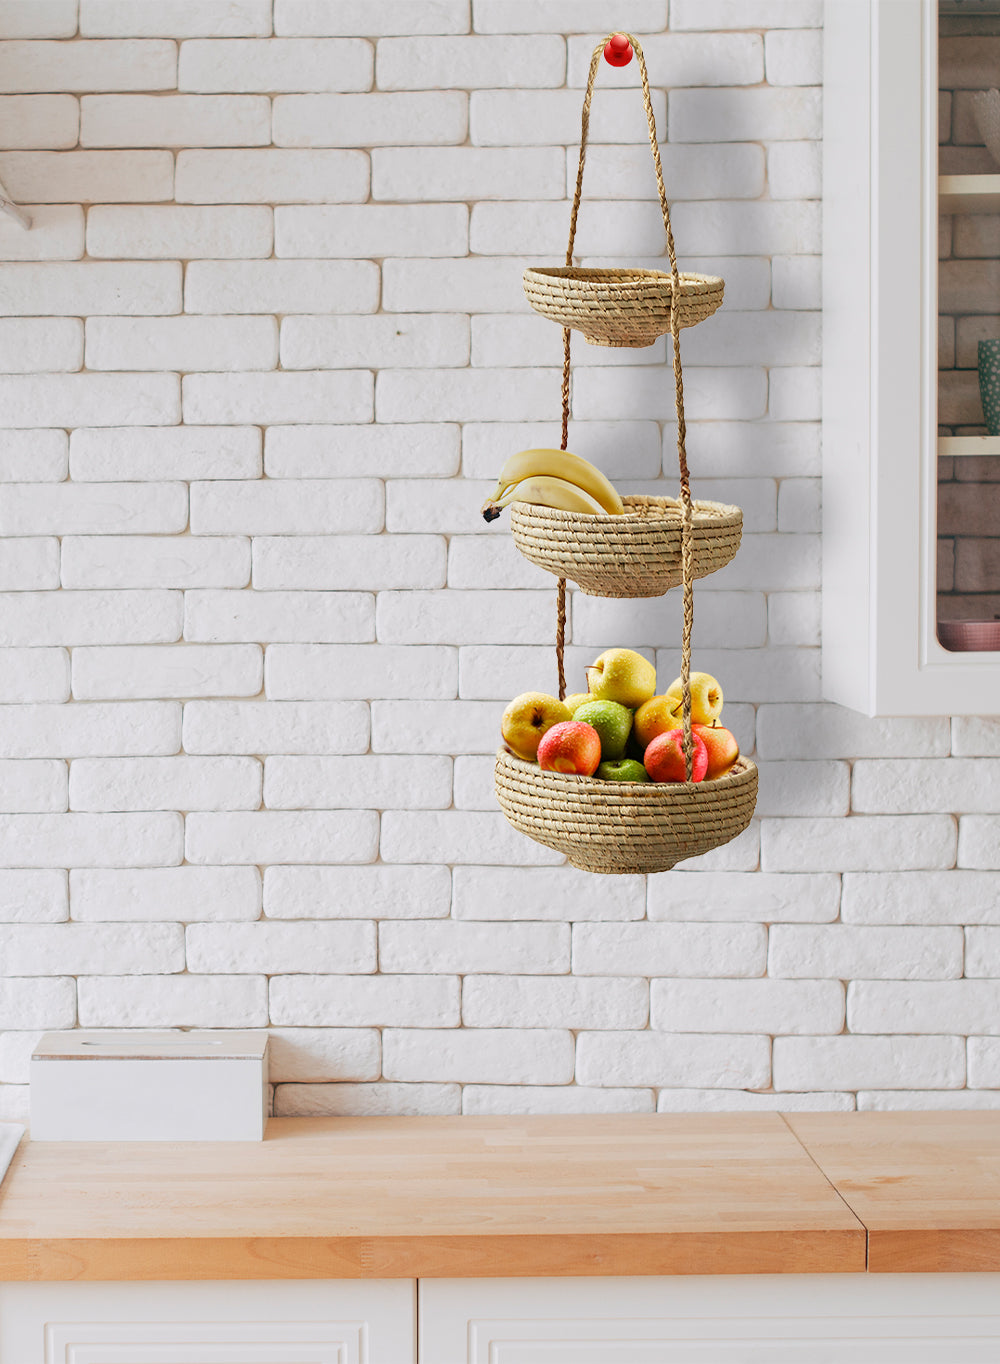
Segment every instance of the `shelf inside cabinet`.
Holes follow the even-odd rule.
[[[1000,455],[1000,436],[975,435],[973,436],[944,436],[938,438],[938,456],[959,457],[992,456]]]
[[[967,174],[963,175],[943,175],[938,177],[939,201],[939,211],[944,214],[957,213],[1000,213],[1000,174]]]

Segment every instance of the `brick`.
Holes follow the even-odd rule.
[[[772,86],[816,86],[822,84],[822,33],[815,30],[774,30],[764,36],[766,81]]]
[[[373,377],[366,371],[340,371],[322,374],[272,373],[268,374],[186,375],[183,381],[183,420],[193,424],[269,423],[295,421],[309,422],[368,421],[372,416]],[[233,489],[226,489],[227,501],[233,496]]]
[[[457,589],[543,589],[551,584],[544,571],[521,556],[512,543],[498,536],[451,536],[448,546],[448,586]]]
[[[700,31],[738,27],[783,28],[822,27],[822,6],[819,0],[671,0],[670,22],[673,29],[692,29]]]
[[[958,866],[976,869],[1000,869],[1000,817],[987,815],[964,815],[959,821]]]
[[[982,716],[956,715],[951,723],[952,751],[957,757],[980,756],[991,758],[1000,758],[1000,720]]]
[[[657,1102],[657,1111],[662,1113],[679,1112],[794,1112],[798,1111],[829,1112],[855,1111],[854,1095],[826,1091],[802,1094],[685,1088],[681,1089],[660,1089]]]
[[[948,254],[960,258],[980,259],[995,254],[995,245],[1000,239],[1000,215],[992,214],[963,216],[953,219],[953,240],[952,251]],[[963,326],[967,327],[975,323],[976,319],[960,319]],[[995,333],[983,333],[982,340]],[[973,358],[972,366],[977,362]]]
[[[729,141],[814,139],[821,135],[821,99],[819,90],[803,88],[778,88],[758,87],[754,89],[682,90],[672,91],[670,103],[670,137],[673,142],[715,143]]]
[[[699,421],[688,424],[688,444],[693,453],[697,451],[698,467],[706,478],[738,477],[752,475],[759,471],[761,457],[766,458],[768,473],[774,477],[806,475],[818,476],[821,468],[818,424],[807,422],[782,423],[769,420],[765,423]],[[672,467],[676,442],[676,428],[671,422],[664,429],[665,467]]]
[[[968,977],[994,977],[999,974],[997,967],[1000,960],[1000,932],[996,928],[982,927],[968,927],[965,932],[966,949],[964,974]]]
[[[898,1089],[961,1087],[965,1080],[965,1044],[959,1037],[870,1037],[846,1036],[775,1038],[773,1052],[774,1086],[776,1090],[857,1089],[863,1088]]]
[[[565,254],[568,218],[565,202],[486,202],[474,203],[470,220],[469,239],[471,250],[479,254],[507,256],[520,252],[534,256],[550,252]],[[588,202],[579,219],[576,243],[581,256],[622,254],[653,257],[661,256],[665,249],[662,215],[658,202],[605,198],[597,203]],[[612,362],[615,352],[602,349],[599,357],[603,363]],[[660,267],[668,269],[669,265],[664,257]],[[586,348],[578,344],[573,354]],[[642,192],[649,188],[643,178]],[[616,148],[618,154],[626,149]]]
[[[376,385],[376,421],[389,423],[408,421],[497,420],[515,414],[526,420],[544,420],[551,412],[553,391],[557,391],[556,371],[551,370],[507,369],[488,372],[469,370],[425,370],[418,374],[407,370],[384,370],[379,373]]]
[[[445,700],[400,700],[372,701],[372,749],[379,753],[439,753],[494,752],[499,736],[499,708],[488,702]]]
[[[24,978],[0,980],[0,1027],[17,1030],[30,1029],[72,1028],[76,1022],[76,984],[72,978]]]
[[[372,150],[372,197],[378,201],[464,201],[482,198],[525,200],[562,198],[565,184],[564,154],[561,148],[515,148],[441,147],[399,148],[382,147]],[[323,153],[281,153],[315,156]],[[348,155],[352,153],[325,153],[329,155]]]
[[[469,130],[471,144],[483,146],[578,144],[580,136],[580,95],[576,89],[559,90],[477,90],[469,98]],[[647,118],[641,101],[629,90],[606,91],[593,105],[588,133],[588,149],[607,143],[628,145],[648,142]],[[666,125],[666,102],[663,90],[651,90],[651,98],[657,123],[662,130]],[[594,181],[604,187],[603,178],[595,174]]]
[[[166,702],[144,703],[100,703],[48,704],[20,705],[15,713],[0,712],[0,756],[18,758],[156,755],[176,753],[180,747],[180,707]]]
[[[422,260],[413,258],[388,260],[383,263],[383,306],[403,312],[429,312],[435,315],[447,309],[504,312],[524,312],[524,301],[519,285],[524,263],[511,257],[493,258],[470,257],[457,260]],[[561,362],[561,353],[550,355],[549,364]],[[517,367],[524,366],[525,360],[518,360]]]
[[[92,257],[143,259],[174,259],[266,257],[270,254],[273,236],[272,211],[264,206],[99,205],[89,207],[87,222],[87,252]]]
[[[456,424],[382,426],[271,426],[266,433],[265,467],[270,478],[299,478],[371,475],[385,477],[445,477],[458,473],[460,460],[459,428]]]
[[[279,976],[272,978],[270,986],[271,1021],[276,1024],[318,1026],[370,1026],[431,1028],[457,1027],[460,1017],[458,977],[441,976],[395,976],[379,974],[369,976],[301,975],[290,978]]]
[[[458,650],[444,646],[413,646],[371,645],[335,646],[311,645],[273,645],[268,648],[265,660],[265,689],[270,698],[296,700],[349,700],[360,694],[373,700],[385,697],[416,699],[454,698],[458,687]]]
[[[279,95],[273,100],[273,140],[276,146],[301,147],[358,147],[445,144],[464,143],[468,126],[467,96],[459,91],[431,91],[414,93]]]
[[[570,867],[551,868],[535,867],[528,868],[472,865],[454,868],[454,918],[464,920],[600,921],[605,922],[635,920],[643,917],[644,881],[638,876],[598,878]]]
[[[177,756],[158,758],[105,759],[76,759],[72,765],[70,785],[70,804],[75,811],[124,811],[257,809],[260,803],[261,785],[261,764],[249,757],[215,758]]]
[[[73,480],[104,482],[172,479],[183,480],[208,479],[255,479],[260,477],[262,466],[260,430],[253,427],[78,428],[72,434],[70,445],[70,473]]]
[[[35,429],[34,430],[5,430],[3,446],[0,450],[0,483],[35,482],[58,482],[66,477],[68,458],[68,435],[63,431]]]
[[[0,30],[7,38],[53,38],[74,37],[77,31],[77,0],[4,0],[0,0]]]
[[[422,758],[408,755],[401,757],[352,756],[344,757],[273,757],[268,759],[265,774],[264,803],[271,809],[401,808],[408,809],[444,809],[451,805],[452,778],[451,763],[446,756],[435,755]]]
[[[462,257],[468,249],[469,211],[465,204],[402,205],[352,204],[333,206],[307,204],[280,206],[274,210],[275,254],[279,257],[305,257],[309,258],[402,256],[412,252],[414,242],[419,240],[422,260],[431,257]]]
[[[793,533],[821,532],[821,485],[819,479],[805,479],[784,479],[781,484],[778,502],[778,521],[780,531]]]
[[[981,89],[988,85],[987,75],[992,69],[991,64],[996,57],[1000,45],[994,37],[982,34],[974,36],[958,37],[945,36],[940,46],[941,85],[948,89]]]
[[[574,929],[573,952],[573,972],[580,975],[695,976],[730,976],[761,975],[764,970],[766,954],[766,933],[755,925],[689,926],[683,925],[647,924],[621,925],[581,924]]]
[[[486,699],[501,703],[496,713],[502,715],[503,708],[512,697],[529,690],[542,690],[554,695],[559,687],[551,638],[545,646],[468,646],[461,649],[459,655],[459,695],[464,699]],[[585,670],[594,660],[594,649],[568,646],[565,652],[566,674],[570,688],[586,690]],[[549,598],[554,620],[554,594]]]
[[[759,702],[766,696],[770,702],[798,702],[818,700],[820,692],[820,658],[818,649],[793,648],[781,649],[772,647],[760,650],[707,649],[698,653],[695,660],[696,667],[726,681],[727,701]],[[680,674],[680,648],[657,651],[656,666],[665,674],[675,677]]]
[[[0,872],[0,923],[52,923],[65,921],[68,917],[67,877],[62,870],[7,870]]]
[[[0,1081],[9,1085],[28,1085],[30,1074],[30,1058],[43,1034],[37,1030],[28,1032],[9,1032],[0,1037]]]
[[[620,478],[648,479],[657,477],[661,467],[659,430],[655,423],[627,420],[610,422],[570,422],[568,447],[576,453],[598,464],[612,480]],[[550,423],[467,423],[463,428],[463,472],[468,479],[493,479],[512,450],[545,447],[552,438],[554,427]]]
[[[111,928],[81,924],[17,926],[0,930],[0,946],[7,971],[14,976],[116,974],[154,975],[184,970],[184,941],[182,925],[165,923]]]
[[[467,317],[443,314],[414,317],[381,313],[377,316],[345,317],[288,317],[283,320],[281,336],[281,364],[286,369],[349,368],[366,365],[372,367],[419,368],[467,365],[470,358],[469,321]]]
[[[495,928],[483,922],[449,922],[382,921],[379,928],[379,961],[381,970],[403,974],[424,974],[443,972],[464,975],[494,971],[540,975],[568,972],[570,963],[570,933],[566,925],[533,923]]]
[[[51,537],[9,539],[0,543],[0,589],[4,592],[37,588],[55,588],[59,586],[59,541]]]
[[[809,256],[787,256],[772,258],[772,296],[775,307],[786,309],[802,309],[815,310],[820,307],[821,295],[821,281],[820,258]]]
[[[9,92],[30,91],[144,90],[166,90],[176,85],[176,45],[170,40],[124,40],[60,42],[36,41],[0,41],[0,87]]]
[[[76,318],[19,318],[0,320],[0,370],[7,374],[27,374],[36,372],[73,371],[82,368],[82,323]]]
[[[681,202],[672,206],[672,221],[679,252],[683,255],[695,245],[700,255],[715,254],[769,255],[780,254],[819,254],[821,247],[819,204],[805,202],[764,201],[752,203],[737,201]]]
[[[154,698],[167,696],[255,694],[260,690],[262,668],[259,650],[248,646],[224,650],[186,646],[159,648],[110,648],[99,646],[94,648],[79,647],[74,654],[74,695],[76,699],[113,698]]]
[[[0,167],[9,194],[21,204],[76,204],[75,213],[80,216],[71,229],[69,219],[62,224],[64,241],[72,231],[74,241],[83,226],[81,204],[96,200],[130,204],[171,198],[174,181],[173,154],[167,150],[67,150],[63,151],[17,151],[0,154]],[[52,236],[49,241],[23,247],[14,258],[35,259],[35,251],[43,260],[53,251],[54,241]],[[58,256],[69,255],[69,251],[58,250]],[[30,207],[34,230],[35,209]]]
[[[994,1035],[1000,1032],[998,1008],[1000,1001],[1000,982],[981,980],[903,982],[863,981],[851,984],[848,996],[848,1026],[853,1033],[898,1033],[921,1034],[949,1033]]]
[[[768,365],[819,364],[821,357],[819,314],[792,311],[784,312],[774,308],[764,313],[721,313],[706,321],[704,331],[697,331],[689,338],[685,337],[684,358],[687,364],[748,365],[756,362]]]
[[[484,368],[504,368],[529,365],[550,366],[561,362],[562,350],[561,331],[557,332],[539,314],[512,313],[480,314],[472,318],[472,365]],[[606,356],[593,357],[608,363],[631,363],[624,350],[613,350]],[[653,359],[665,360],[665,346],[661,339],[648,354]],[[576,362],[578,367],[593,361],[592,356],[580,356]],[[490,305],[505,306],[500,300],[490,300]]]
[[[1000,1108],[1000,1095],[967,1090],[921,1091],[913,1093],[869,1091],[859,1091],[857,1098],[858,1111],[922,1110],[935,1111],[985,1110]]]
[[[250,576],[250,541],[244,538],[228,537],[65,536],[62,543],[62,585],[69,588],[150,588],[235,587],[246,586]]]
[[[529,600],[523,592],[447,592],[380,592],[377,601],[377,633],[380,641],[392,643],[431,643],[474,644],[502,641],[514,644],[551,642],[553,626],[550,593],[532,593]]]
[[[0,817],[0,865],[18,867],[99,866],[153,866],[178,864],[182,857],[182,818],[176,814],[13,814]]]
[[[31,232],[25,232],[17,222],[5,214],[0,219],[0,259],[7,261],[51,260],[61,259],[74,260],[82,257],[84,246],[84,210],[78,205],[32,205],[29,210],[32,221]],[[0,155],[0,163],[6,159]]]
[[[382,529],[382,491],[378,481],[367,479],[349,480],[300,480],[293,484],[265,481],[236,484],[207,482],[192,484],[192,532],[196,534],[228,533],[259,534],[374,533]]]
[[[761,872],[750,876],[736,872],[710,872],[692,876],[676,870],[649,881],[648,917],[655,921],[676,920],[773,923],[828,922],[837,917],[841,881],[835,874],[770,874]]]
[[[363,91],[372,87],[373,45],[359,38],[297,40],[293,38],[274,37],[265,39],[191,40],[181,45],[177,85],[181,91]]]
[[[565,45],[561,38],[548,34],[541,37],[386,37],[378,45],[375,73],[377,87],[382,90],[403,90],[483,87],[488,89],[552,87],[562,84],[566,70]]]
[[[689,858],[677,864],[682,872],[740,872],[757,871],[760,863],[760,821],[753,820],[746,830],[734,839],[698,857]]]
[[[731,1089],[765,1087],[770,1079],[770,1040],[762,1036],[718,1036],[689,1034],[683,1035],[628,1031],[624,1032],[583,1032],[578,1036],[576,1081],[583,1085],[610,1086],[626,1085],[683,1086],[696,1083],[713,1088]]]
[[[507,523],[499,519],[489,524],[482,522],[480,505],[496,486],[495,475],[492,480],[399,479],[387,483],[387,528],[390,532],[415,533],[431,532],[465,534],[479,521],[477,534],[510,537]]]
[[[561,855],[542,847],[514,831],[499,813],[397,811],[388,811],[382,816],[381,855],[384,862],[477,864],[487,850],[492,862],[517,866],[553,866],[563,861]]]
[[[618,647],[648,647],[651,640],[681,636],[683,615],[682,602],[676,593],[666,599],[634,599],[626,603],[579,594],[573,605],[573,639],[575,644],[592,646],[600,652],[609,638],[614,638]],[[762,593],[720,591],[701,594],[698,613],[698,639],[701,647],[757,648],[764,645],[766,633],[766,604]]]
[[[64,648],[31,648],[0,649],[0,703],[50,702],[66,702],[70,696],[70,655]],[[39,756],[29,749],[11,755],[27,757]],[[7,733],[0,724],[0,733]]]
[[[410,918],[426,919],[448,917],[451,900],[451,874],[447,867],[407,867],[376,865],[364,867],[281,866],[268,868],[264,880],[265,913],[271,919]]]
[[[439,536],[381,536],[257,537],[254,543],[253,585],[259,589],[367,590],[444,587],[446,542]]]
[[[172,374],[145,375],[80,373],[75,374],[0,376],[0,403],[9,419],[22,427],[58,423],[65,426],[90,425],[102,419],[122,423],[172,424],[180,420],[180,396],[177,376]]]
[[[457,1115],[461,1109],[461,1087],[455,1084],[399,1084],[373,1083],[363,1084],[343,1082],[334,1084],[304,1085],[279,1085],[275,1091],[275,1116],[426,1116]]]
[[[95,318],[87,322],[87,367],[98,370],[142,370],[195,369],[213,371],[238,370],[268,370],[276,367],[278,351],[277,326],[273,318],[225,318],[176,316],[165,318]]]
[[[352,642],[370,640],[374,634],[374,603],[371,594],[339,592],[320,595],[314,593],[208,590],[190,590],[185,597],[185,639],[200,641],[221,641]]]
[[[968,1038],[968,1084],[970,1088],[979,1088],[1000,1089],[1000,1042],[991,1038]]]
[[[256,867],[195,867],[185,866],[144,870],[124,869],[74,869],[70,875],[71,916],[75,921],[153,921],[178,919],[204,921],[250,920],[259,918],[261,905],[261,877]]]
[[[381,1052],[379,1034],[372,1030],[348,1029],[270,1029],[269,1034],[269,1080],[274,1083],[354,1080],[358,1081],[378,1079],[381,1072]]]
[[[654,980],[651,984],[651,1027],[669,1033],[700,1032],[734,1033],[743,1032],[809,1034],[840,1033],[844,1020],[844,987],[839,981],[796,981],[761,979],[757,980]]]
[[[409,1030],[390,1028],[383,1031],[383,1074],[389,1080],[412,1081],[441,1081],[447,1079],[466,1083],[543,1084],[569,1083],[573,1079],[574,1057],[574,1039],[569,1031],[554,1029],[483,1029]]]
[[[691,201],[727,200],[738,201],[757,198],[762,192],[765,182],[765,163],[763,151],[753,144],[678,145],[664,144],[661,153],[664,181],[669,193],[691,206]],[[612,200],[657,200],[657,185],[648,146],[637,145],[628,147],[598,146],[588,153],[587,162],[593,182],[599,185],[602,196]],[[572,146],[566,153],[566,195],[572,198],[578,171],[578,154]],[[689,249],[703,255],[710,251],[725,254],[717,248],[704,246],[693,237]],[[664,245],[661,215],[660,234],[654,247],[655,255],[661,255]],[[585,220],[590,215],[588,204],[581,212]],[[680,205],[672,206],[672,218],[676,218]],[[662,268],[669,273],[669,260],[663,259]],[[725,250],[739,254],[731,243]],[[685,269],[690,268],[685,250]]]
[[[638,417],[650,419],[672,418],[675,411],[673,387],[664,385],[662,368],[639,366],[632,368],[610,368],[588,371],[586,385],[578,385],[573,395],[572,414],[578,419],[612,420],[615,411],[625,410]],[[684,371],[685,399],[692,411],[712,410],[716,416],[730,420],[747,421],[763,416],[767,406],[767,379],[765,370],[755,367],[725,367],[721,368],[689,368]]]
[[[843,816],[848,814],[850,806],[850,771],[847,764],[832,761],[774,762],[761,761],[759,765],[759,788],[757,813],[762,816]]]
[[[58,812],[67,810],[67,766],[61,761],[37,761],[9,760],[0,762],[0,808],[5,812]]]
[[[382,0],[374,9],[363,0],[309,0],[276,0],[274,8],[275,33],[284,34],[317,35],[355,34],[361,24],[365,33],[373,35],[428,33],[466,33],[469,29],[469,0],[431,0],[415,8],[409,0]]]
[[[583,30],[603,30],[606,26],[607,10],[598,0],[550,0],[543,12],[525,5],[519,0],[475,0],[473,11],[475,31],[479,33],[577,33]],[[625,0],[615,10],[615,21],[625,30],[644,33],[656,31],[666,26],[666,0]]]
[[[654,1112],[653,1094],[651,1090],[589,1088],[575,1084],[560,1086],[468,1085],[462,1089],[463,1115],[529,1114]]]
[[[755,85],[763,80],[764,52],[760,34],[732,33],[716,36],[701,32],[693,36],[675,32],[676,26],[671,17],[670,33],[657,32],[661,25],[643,26],[631,31],[644,33],[642,44],[648,67],[655,81],[670,90],[680,87]],[[568,39],[569,65],[568,85],[585,87],[594,44],[593,37],[577,37]],[[632,87],[641,83],[637,62],[615,73],[616,82]],[[594,29],[602,32],[606,25],[606,19],[596,22]],[[659,126],[661,135],[665,135],[666,124],[661,122]]]
[[[264,976],[233,976],[225,978],[182,974],[157,981],[157,988],[152,992],[142,977],[88,976],[79,981],[79,1022],[82,1027],[205,1028],[245,1028],[266,1026],[268,1020],[266,1002],[267,982]]]
[[[190,753],[219,754],[307,754],[364,752],[368,746],[369,720],[368,705],[357,701],[323,703],[270,701],[266,702],[207,701],[189,703],[184,710],[184,749]]]
[[[884,927],[776,925],[771,928],[769,938],[768,971],[770,976],[815,979],[833,978],[842,979],[864,978],[897,980],[955,978],[962,974],[963,944],[961,931],[957,928]]]
[[[765,703],[759,708],[757,720],[757,745],[762,756],[770,758],[865,758],[939,757],[948,755],[950,744],[949,724],[947,718],[868,718],[846,708],[824,703],[774,706]]]
[[[168,35],[172,37],[266,35],[271,31],[270,0],[157,0],[156,5],[136,4],[129,0],[80,0],[80,33],[85,36],[155,36]]]
[[[570,1028],[603,1029],[644,1028],[648,1015],[648,987],[645,981],[604,978],[580,980],[569,977],[542,979],[534,975],[475,975],[463,983],[463,1024],[467,1027]]]
[[[176,198],[179,203],[228,203],[243,204],[357,202],[367,199],[369,188],[369,161],[367,155],[355,150],[303,150],[281,149],[212,150],[187,150],[177,153]]]
[[[990,813],[1000,806],[1000,763],[989,758],[914,759],[889,759],[861,761],[854,764],[852,788],[853,808],[858,811],[877,811],[890,814],[942,811]]]
[[[0,286],[4,292],[2,310],[5,315],[24,313],[37,315],[88,314],[166,314],[180,312],[180,266],[176,263],[144,264],[96,262],[17,263],[0,265]],[[87,375],[73,380],[62,380],[51,390],[53,397],[61,393],[83,391]],[[116,386],[107,389],[108,403],[121,386],[115,381]],[[23,425],[59,424],[54,419],[46,423],[38,421],[19,423]],[[151,381],[143,379],[147,388],[153,388]],[[107,384],[107,380],[95,379],[96,384]],[[117,412],[110,411],[108,417],[117,417]],[[122,424],[129,419],[122,414]]]
[[[186,858],[194,864],[227,865],[246,863],[279,863],[312,862],[325,863],[374,861],[378,846],[378,815],[371,811],[303,812],[264,812],[249,813],[195,813],[188,816],[186,822]]]
[[[954,819],[945,815],[868,816],[856,815],[848,821],[825,818],[765,820],[762,827],[762,867],[769,871],[815,871],[919,870],[951,866],[955,858],[956,832]]]
[[[77,99],[69,95],[6,95],[0,98],[0,115],[6,131],[5,142],[8,149],[46,149],[71,148],[77,144],[80,115]]]
[[[80,145],[86,147],[240,147],[270,144],[271,105],[265,96],[170,95],[166,96],[119,95],[84,95],[81,101],[80,118]]]
[[[186,938],[188,968],[196,972],[226,974],[312,972],[362,973],[376,970],[376,937],[374,925],[358,921],[338,923],[260,923],[239,925],[197,924],[187,927]]]
[[[59,645],[88,644],[99,640],[108,643],[171,641],[179,637],[181,601],[178,594],[166,592],[133,592],[124,597],[117,592],[82,591],[76,592],[0,593],[0,645]]]
[[[270,260],[265,262],[224,261],[196,261],[188,265],[185,292],[185,307],[190,313],[273,312],[312,312],[328,309],[340,312],[371,312],[378,306],[379,270],[373,262],[312,261],[308,262]]]

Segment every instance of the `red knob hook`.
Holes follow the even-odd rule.
[[[604,56],[607,62],[614,67],[624,67],[632,60],[633,50],[628,37],[622,33],[615,33],[609,40],[604,49]]]

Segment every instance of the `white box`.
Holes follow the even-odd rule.
[[[30,1081],[30,1133],[32,1140],[75,1141],[222,1141],[263,1139],[268,1103],[268,1034],[264,1031],[226,1031],[123,1033],[79,1030],[44,1034],[32,1055]]]

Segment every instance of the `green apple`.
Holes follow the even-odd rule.
[[[601,762],[622,758],[632,726],[632,712],[625,706],[612,700],[591,700],[577,707],[573,714],[573,719],[588,724],[596,729],[601,740]]]
[[[594,775],[600,779],[621,782],[649,782],[649,777],[642,763],[631,758],[601,762]]]

